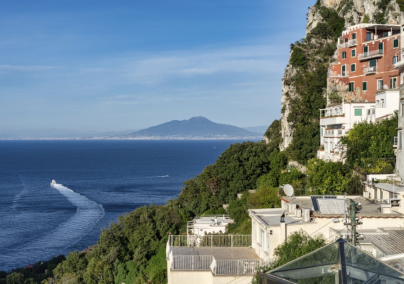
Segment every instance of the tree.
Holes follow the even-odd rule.
[[[24,284],[24,275],[21,273],[14,272],[6,276],[6,283],[9,284]]]

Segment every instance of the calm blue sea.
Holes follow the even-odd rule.
[[[199,174],[208,165],[214,163],[220,154],[231,144],[238,141],[0,141],[0,270],[7,270],[50,258],[60,254],[66,254],[70,251],[83,249],[97,242],[101,229],[108,226],[110,222],[117,220],[118,216],[146,204],[163,204],[168,200],[174,198],[180,193],[184,181]],[[58,185],[50,186],[51,179],[55,179]]]

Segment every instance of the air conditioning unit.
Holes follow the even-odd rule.
[[[302,210],[303,220],[305,222],[310,222],[311,217],[310,216],[310,209],[304,209]]]
[[[302,210],[300,209],[296,209],[296,217],[301,218],[302,216]]]

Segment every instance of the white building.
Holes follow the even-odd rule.
[[[317,157],[324,160],[336,162],[344,160],[344,147],[340,142],[341,137],[347,134],[354,125],[356,123],[364,121],[368,119],[368,113],[373,114],[372,113],[375,108],[375,103],[368,103],[364,102],[358,103],[353,102],[349,103],[342,102],[341,104],[331,105],[324,109],[320,109],[320,148],[317,154]]]
[[[371,103],[361,102],[343,103],[335,105],[331,105],[324,109],[320,109],[320,148],[317,153],[317,157],[323,160],[335,162],[340,161],[344,161],[345,147],[340,143],[341,137],[347,135],[350,130],[356,124],[364,121],[375,122],[391,117],[399,108],[397,103],[399,99],[399,89],[388,89],[376,93],[376,103]]]
[[[226,233],[227,231],[228,224],[234,223],[234,220],[229,218],[228,216],[223,215],[221,216],[203,216],[199,218],[195,218],[193,221],[187,222],[188,230],[191,234],[196,235],[203,236],[209,234],[215,234]]]
[[[303,196],[299,197],[282,197],[282,208],[270,209],[253,209],[249,210],[249,214],[252,220],[252,247],[260,258],[264,261],[270,261],[274,256],[274,249],[285,241],[290,234],[302,230],[313,236],[320,234],[324,236],[329,242],[343,236],[346,229],[344,222],[347,200],[351,199],[357,202],[361,202],[363,209],[356,215],[362,218],[362,225],[358,226],[358,231],[365,230],[375,230],[381,228],[402,228],[404,225],[404,215],[398,210],[381,210],[381,205],[363,197],[353,196]],[[285,214],[282,222],[281,217]]]

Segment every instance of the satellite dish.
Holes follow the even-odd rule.
[[[389,89],[387,85],[385,85],[382,87],[386,90],[388,90]]]
[[[290,184],[286,184],[283,189],[285,193],[288,197],[292,197],[294,193],[294,189],[293,188]]]

